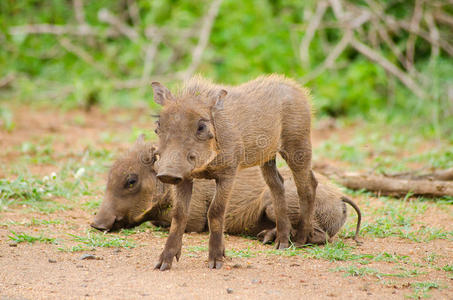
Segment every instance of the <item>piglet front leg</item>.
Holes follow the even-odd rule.
[[[209,248],[208,267],[211,269],[220,269],[223,265],[223,259],[225,255],[224,236],[223,238],[225,208],[230,197],[234,182],[235,170],[233,174],[223,175],[216,179],[216,192],[213,201],[212,201],[208,211],[208,220],[210,233],[209,242]]]
[[[176,186],[176,198],[170,230],[164,249],[161,254],[158,262],[155,266],[155,269],[159,269],[161,271],[169,270],[171,268],[174,256],[178,262],[181,255],[182,237],[186,227],[189,213],[189,208],[192,192],[193,182],[190,180],[184,180]]]

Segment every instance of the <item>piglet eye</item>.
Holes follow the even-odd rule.
[[[126,181],[124,187],[127,188],[133,188],[135,186],[138,181],[138,176],[135,174],[131,174],[127,176]]]
[[[200,133],[202,132],[206,129],[206,125],[204,123],[200,123],[198,126],[197,132]]]

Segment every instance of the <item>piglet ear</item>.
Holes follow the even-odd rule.
[[[154,163],[156,162],[157,158],[157,150],[155,146],[153,145],[146,144],[145,146],[146,146],[144,150],[140,152],[140,156],[139,158],[141,163],[152,168],[154,167]]]
[[[169,101],[173,101],[174,97],[171,93],[165,86],[158,82],[152,82],[151,84],[153,89],[154,95],[154,101],[157,103],[161,105],[165,105]]]
[[[226,90],[222,89],[223,90],[220,90],[217,96],[216,101],[214,107],[214,108],[218,110],[222,110],[223,109],[223,105],[225,98],[228,93]]]

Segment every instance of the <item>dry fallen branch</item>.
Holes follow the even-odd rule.
[[[343,172],[335,168],[317,165],[313,168],[324,175],[335,180],[342,185],[353,190],[359,190],[363,189],[374,192],[378,194],[404,197],[409,193],[416,195],[428,196],[432,197],[453,196],[453,182],[436,180],[418,180],[391,178],[381,176]]]
[[[445,196],[453,196],[453,183],[445,181],[417,180],[394,179],[378,176],[368,175],[341,174],[343,175],[336,177],[339,183],[348,188],[356,190],[363,189],[385,195],[404,196],[410,193],[416,195],[440,197]]]

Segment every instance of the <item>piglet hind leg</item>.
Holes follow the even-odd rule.
[[[181,255],[182,239],[183,233],[184,233],[188,218],[189,206],[192,193],[192,188],[193,184],[192,181],[185,180],[176,186],[176,202],[173,211],[173,216],[169,234],[164,248],[155,267],[157,269],[163,271],[170,269],[174,258],[178,261]]]
[[[233,174],[221,177],[216,180],[216,193],[208,211],[208,221],[210,233],[209,242],[209,246],[208,267],[211,269],[220,269],[223,265],[223,261],[225,254],[224,238],[223,236],[225,207],[230,197],[234,182],[234,178],[235,172]]]
[[[293,240],[294,245],[297,247],[301,247],[307,243],[313,233],[314,204],[316,195],[317,181],[311,169],[311,143],[307,141],[304,142],[296,139],[292,139],[284,142],[282,151],[280,153],[287,163],[292,172],[297,191],[299,198],[299,204],[301,217],[298,225],[296,225],[296,234]]]
[[[291,228],[291,224],[288,219],[283,178],[277,170],[275,157],[264,164],[261,167],[262,174],[271,192],[273,205],[275,209],[276,229],[275,236],[272,236],[273,232],[271,231],[264,234],[264,243],[270,242],[275,239],[275,249],[284,249],[289,247],[289,236]]]

